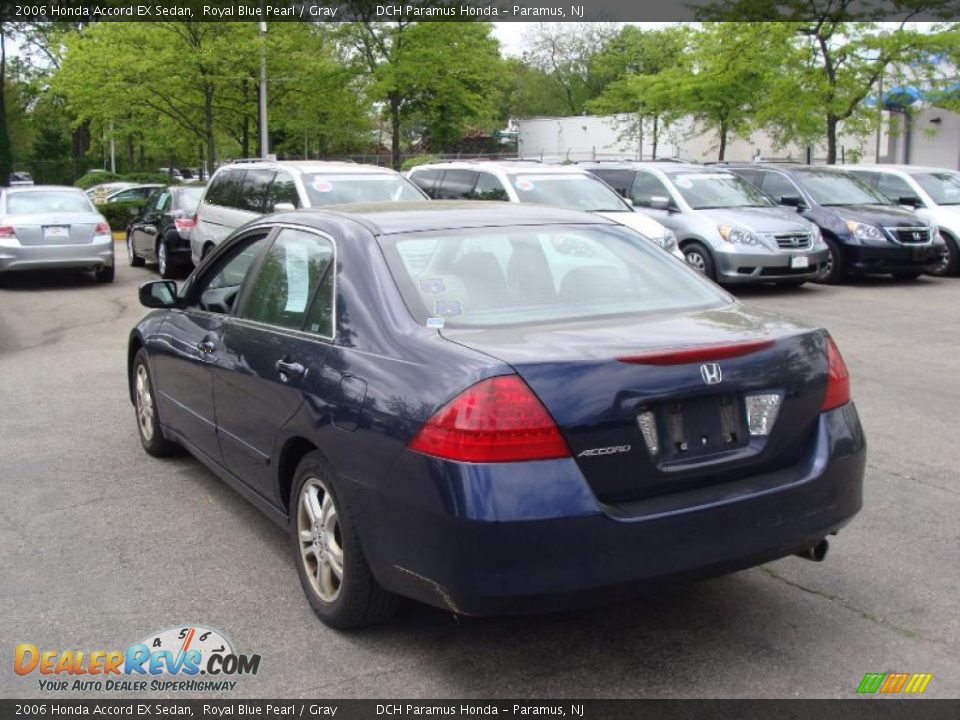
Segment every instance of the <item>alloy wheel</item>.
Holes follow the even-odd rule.
[[[700,253],[696,251],[688,251],[685,255],[687,263],[701,274],[706,274],[706,261]]]
[[[141,364],[136,367],[135,391],[138,425],[144,440],[148,443],[152,440],[154,432],[153,412],[154,407],[149,377],[145,365]]]
[[[336,502],[326,483],[318,477],[308,477],[303,483],[298,504],[297,527],[302,563],[309,584],[323,602],[332,603],[338,598],[342,586],[344,569],[342,539]]]
[[[126,243],[129,263],[130,262],[132,265],[136,257],[135,252],[133,246],[132,237],[130,233],[128,233]]]
[[[162,240],[159,244],[157,253],[158,261],[158,271],[162,277],[166,277],[167,273],[167,262],[168,264],[166,244]]]

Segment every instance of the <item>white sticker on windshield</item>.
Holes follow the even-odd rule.
[[[445,323],[445,319],[441,317],[431,317],[427,319],[427,327],[431,328],[442,329]]]
[[[318,192],[323,193],[332,192],[332,184],[327,180],[320,178],[318,178],[313,181],[312,185],[314,189]]]
[[[688,189],[692,187],[693,183],[689,179],[681,177],[675,180],[676,185],[681,188]]]
[[[309,262],[306,246],[291,243],[284,246],[286,257],[285,264],[287,284],[287,298],[285,312],[300,313],[305,312],[309,293]]]

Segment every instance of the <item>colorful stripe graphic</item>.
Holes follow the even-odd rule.
[[[933,676],[929,673],[899,673],[866,673],[856,690],[857,694],[897,694],[901,693],[914,694],[923,693]]]

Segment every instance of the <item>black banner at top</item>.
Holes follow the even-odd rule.
[[[200,22],[249,21],[288,22],[409,21],[578,22],[684,21],[701,20],[760,21],[782,20],[809,21],[834,14],[842,15],[842,19],[888,21],[923,21],[960,19],[960,0],[396,0],[392,2],[367,0],[76,0],[4,0],[0,5],[0,22],[67,21],[74,22],[124,21],[143,22],[174,20]]]

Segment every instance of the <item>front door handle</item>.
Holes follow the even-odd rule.
[[[205,354],[209,354],[214,352],[216,348],[216,343],[212,340],[205,340],[198,343],[197,348],[200,352]]]
[[[306,372],[306,368],[302,364],[286,360],[278,360],[275,365],[281,381],[286,382],[293,378],[300,378],[304,376]]]

